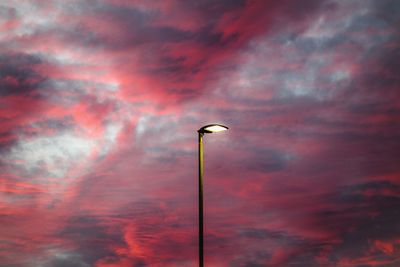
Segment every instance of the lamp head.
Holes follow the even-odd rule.
[[[227,126],[220,124],[211,124],[204,126],[199,129],[198,132],[201,133],[214,133],[228,130],[229,128]]]

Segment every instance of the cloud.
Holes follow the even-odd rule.
[[[59,1],[31,2],[9,1],[0,7],[0,93],[0,118],[1,220],[0,261],[7,266],[185,266],[195,265],[197,260],[197,129],[208,123],[219,122],[231,127],[226,133],[208,135],[204,138],[205,158],[206,265],[213,266],[393,266],[398,262],[399,234],[397,230],[399,134],[398,129],[398,17],[399,5],[394,1],[207,1],[142,1],[104,0],[98,1]]]
[[[42,61],[39,56],[26,54],[5,54],[0,56],[0,73],[1,71],[0,89],[1,95],[8,95],[24,93],[31,93],[32,91],[40,89],[42,83],[44,82],[45,78],[38,73],[38,72],[34,70],[34,67],[39,65]]]

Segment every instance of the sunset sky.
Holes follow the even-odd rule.
[[[197,130],[205,124],[220,123],[229,126],[229,131],[204,136],[205,264],[210,267],[258,267],[262,266],[323,267],[400,267],[400,1],[393,0],[54,0],[0,0],[0,267],[141,267],[198,266]]]

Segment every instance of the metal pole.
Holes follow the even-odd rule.
[[[199,169],[199,267],[203,267],[204,265],[203,244],[203,137],[204,133],[200,132],[199,133],[199,145],[198,149]]]

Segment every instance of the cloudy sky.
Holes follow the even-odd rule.
[[[223,267],[290,266],[302,267],[325,266],[362,267],[377,266],[400,267],[400,2],[387,0],[217,0],[42,0],[0,0],[0,267],[66,267],[197,266],[197,130],[205,124],[216,122],[229,125],[230,131],[205,136],[205,266]]]

